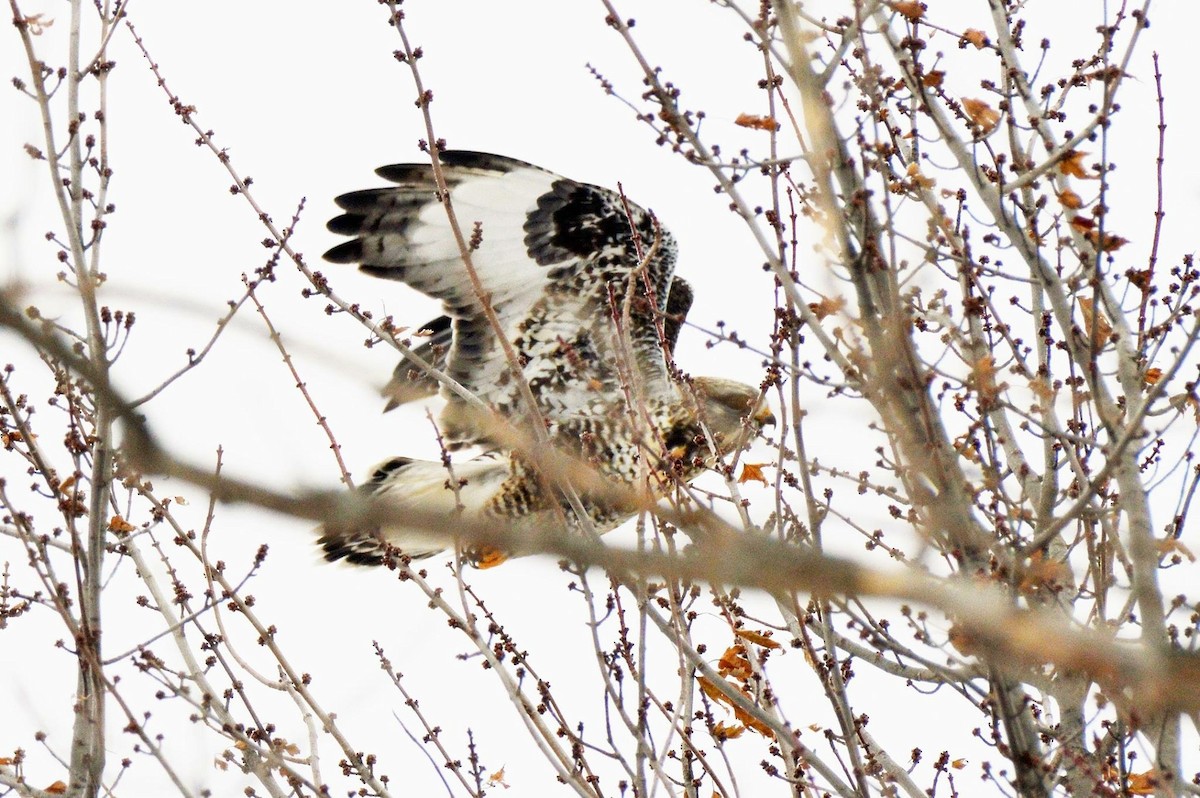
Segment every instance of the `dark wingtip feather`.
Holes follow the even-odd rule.
[[[403,185],[428,185],[432,189],[435,185],[430,164],[403,163],[382,166],[374,170],[377,175],[391,182]]]
[[[675,277],[672,281],[668,292],[663,323],[663,335],[669,351],[673,353],[675,349],[680,331],[693,302],[694,295],[690,284],[681,278]]]
[[[335,198],[335,204],[344,210],[355,212],[368,212],[377,211],[381,205],[394,205],[405,195],[397,193],[395,188],[385,187],[359,190],[343,194]],[[408,205],[417,206],[423,204],[424,200],[416,199],[409,199]]]
[[[335,246],[324,253],[323,258],[328,261],[341,264],[359,263],[363,258],[362,239],[355,239]]]
[[[317,540],[323,551],[324,559],[329,562],[344,560],[350,564],[360,566],[379,566],[390,560],[397,562],[406,562],[427,559],[440,554],[442,550],[418,550],[411,553],[400,550],[376,538],[345,538],[327,533]]]
[[[327,222],[326,227],[330,232],[345,235],[352,235],[361,231],[366,218],[363,214],[353,213],[346,213],[333,218]]]
[[[329,562],[335,562],[343,559],[354,565],[377,566],[381,564],[383,560],[382,554],[365,552],[360,548],[349,544],[347,540],[339,537],[327,535],[321,537],[318,541],[318,545],[322,546],[324,559]]]
[[[439,153],[439,159],[443,166],[452,169],[466,169],[506,173],[522,168],[540,168],[521,160],[484,152],[465,150],[449,150]],[[375,170],[376,174],[391,182],[406,185],[434,185],[431,164],[427,163],[405,163],[382,166]]]
[[[509,172],[521,168],[540,168],[519,159],[484,152],[465,150],[449,150],[439,154],[441,162],[452,167],[475,169],[481,169],[490,171]]]

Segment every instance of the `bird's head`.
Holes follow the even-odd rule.
[[[775,425],[776,419],[758,388],[732,380],[714,377],[696,377],[691,381],[699,404],[700,417],[716,440],[720,454],[724,455],[741,448],[766,425]]]

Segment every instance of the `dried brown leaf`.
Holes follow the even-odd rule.
[[[1111,252],[1121,248],[1128,240],[1114,233],[1110,233],[1106,232],[1102,234],[1100,230],[1091,230],[1084,232],[1084,238],[1090,242],[1096,249],[1102,252]]]
[[[730,704],[729,699],[718,687],[705,677],[697,675],[696,679],[701,691],[712,700],[719,703]]]
[[[1095,226],[1094,220],[1085,216],[1075,215],[1069,221],[1070,225],[1080,232],[1085,234],[1090,231],[1094,230]]]
[[[1138,795],[1152,795],[1156,793],[1156,788],[1159,784],[1159,778],[1156,770],[1152,769],[1145,772],[1137,774],[1128,774],[1126,781],[1125,788],[1129,794]]]
[[[714,725],[712,734],[715,739],[720,740],[734,739],[741,736],[744,732],[746,727],[742,725],[731,725],[723,722],[719,722]]]
[[[1181,413],[1189,406],[1192,410],[1196,424],[1200,427],[1200,400],[1193,393],[1181,393],[1170,397],[1168,401],[1169,405],[1177,411]]]
[[[766,737],[772,737],[773,733],[769,726],[758,720],[749,713],[737,706],[732,706],[735,717],[741,723]]]
[[[1157,541],[1156,545],[1160,555],[1165,555],[1175,553],[1181,554],[1188,559],[1188,561],[1194,563],[1198,559],[1188,547],[1179,540],[1174,538],[1165,539]]]
[[[987,35],[982,30],[974,29],[966,29],[959,40],[959,45],[960,49],[965,47],[967,43],[971,44],[977,49],[983,49],[989,42]]]
[[[974,442],[974,440],[970,433],[964,433],[962,436],[956,437],[952,443],[953,448],[963,457],[969,461],[975,463],[980,462],[980,457]]]
[[[964,110],[971,121],[984,132],[989,132],[997,126],[1001,114],[984,101],[971,98],[963,98],[961,102]]]
[[[1031,390],[1043,404],[1048,404],[1053,400],[1055,392],[1046,378],[1043,377],[1030,380],[1028,385]]]
[[[892,4],[892,8],[912,22],[916,22],[923,17],[925,10],[924,3],[906,1],[900,2],[896,2]]]
[[[1088,153],[1086,151],[1072,150],[1064,154],[1060,159],[1057,165],[1060,173],[1082,179],[1090,179],[1094,178],[1083,164],[1083,160]]]
[[[911,182],[918,188],[925,189],[931,188],[936,185],[936,181],[924,175],[916,163],[911,163],[907,168],[906,173]]]
[[[23,21],[33,36],[39,36],[43,34],[46,29],[53,26],[54,22],[54,18],[48,18],[42,13],[25,16]]]
[[[998,386],[996,380],[996,371],[995,360],[990,356],[984,356],[973,364],[969,381],[980,395],[981,400],[988,402],[994,401],[998,393]]]
[[[1098,348],[1103,347],[1109,340],[1112,334],[1112,327],[1102,312],[1095,313],[1092,298],[1081,297],[1077,300],[1083,317],[1085,334],[1092,335],[1093,344]]]
[[[1069,188],[1064,190],[1057,195],[1060,202],[1065,208],[1073,210],[1082,207],[1083,203],[1082,198],[1075,192]]]
[[[742,467],[742,472],[738,479],[739,484],[751,481],[755,481],[760,482],[764,485],[770,485],[762,470],[764,466],[769,465],[765,463],[744,463]]]
[[[128,522],[119,515],[114,515],[110,520],[107,527],[108,531],[121,534],[125,534],[136,530],[136,527]]]
[[[749,630],[740,629],[734,632],[739,637],[762,647],[770,649],[779,649],[782,645],[770,638],[771,632],[757,632]]]
[[[1132,270],[1126,271],[1126,276],[1132,284],[1144,293],[1149,292],[1152,286],[1153,273],[1150,269],[1140,270]]]
[[[770,727],[755,718],[749,713],[737,706],[714,684],[704,677],[697,675],[696,680],[704,694],[714,701],[729,706],[738,721],[744,725],[766,736],[773,736]],[[734,687],[731,683],[725,682],[729,687],[739,690],[746,698],[752,700],[751,696],[746,690]]]
[[[745,655],[745,648],[739,644],[727,648],[718,662],[718,671],[722,676],[735,678],[744,681],[750,678],[753,673],[751,666]]]
[[[781,127],[780,123],[772,117],[747,114],[743,113],[738,115],[734,121],[736,125],[752,129],[772,131],[778,131]]]
[[[819,303],[809,303],[809,308],[816,316],[818,320],[823,320],[829,316],[840,312],[846,306],[846,300],[842,297],[822,297]]]

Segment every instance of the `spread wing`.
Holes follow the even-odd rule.
[[[476,152],[452,151],[440,154],[453,208],[466,237],[476,231],[477,245],[470,254],[478,280],[522,366],[515,377],[482,308],[439,199],[429,164],[400,164],[376,170],[395,186],[348,193],[336,199],[345,213],[328,223],[331,231],[353,237],[325,254],[334,263],[358,263],[365,273],[399,281],[442,301],[446,321],[435,320],[427,354],[443,350],[446,373],[514,422],[525,414],[517,378],[527,381],[544,416],[549,420],[601,412],[621,403],[620,350],[613,320],[629,297],[628,339],[634,367],[647,394],[672,392],[662,342],[672,346],[692,295],[686,284],[672,281],[677,247],[667,230],[658,228],[651,214],[609,190],[570,180],[518,160]],[[457,442],[471,442],[486,434],[468,427],[446,431]],[[443,390],[448,406],[445,418],[454,419],[458,396]],[[664,316],[674,304],[674,320]],[[407,377],[412,364],[400,364]]]

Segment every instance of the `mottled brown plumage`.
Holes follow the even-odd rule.
[[[365,273],[403,282],[443,302],[444,315],[423,326],[427,336],[414,352],[481,399],[505,423],[501,424],[443,386],[440,425],[451,447],[482,446],[485,453],[454,465],[459,490],[451,491],[443,464],[397,457],[379,466],[361,491],[380,500],[397,522],[370,529],[325,525],[320,541],[328,558],[367,564],[379,563],[390,545],[415,558],[443,551],[458,519],[495,521],[521,528],[550,523],[609,531],[637,509],[631,495],[662,495],[675,480],[688,481],[719,457],[740,447],[772,418],[755,387],[719,378],[696,378],[689,386],[676,383],[669,360],[693,296],[689,285],[673,276],[676,252],[673,238],[648,212],[606,189],[575,182],[520,161],[482,153],[446,152],[441,157],[452,204],[462,227],[482,233],[471,260],[484,294],[522,368],[514,373],[469,276],[438,197],[430,166],[407,164],[377,170],[397,185],[346,194],[336,201],[346,212],[329,223],[330,230],[353,237],[325,254],[334,263],[357,263]],[[438,383],[410,359],[403,360],[386,389],[388,407],[435,394]],[[532,452],[539,425],[561,461],[552,469],[542,469]],[[405,512],[447,519],[441,535],[404,526]],[[577,493],[587,520],[577,518],[564,491]],[[528,385],[536,407],[525,399],[520,383]]]

